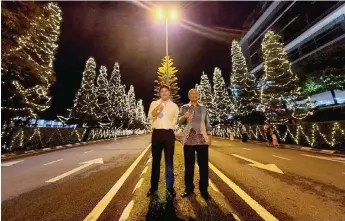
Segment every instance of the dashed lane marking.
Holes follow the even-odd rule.
[[[342,161],[328,157],[324,157],[311,155],[305,154],[301,154],[301,155],[313,158],[321,159],[330,161],[337,162],[345,164],[345,161]]]
[[[132,195],[136,190],[136,189],[140,188],[144,180],[144,178],[141,178],[137,183],[132,192]]]
[[[252,149],[246,148],[242,148],[246,150],[250,150]]]
[[[59,162],[65,159],[60,159],[55,161],[54,161],[44,164],[44,166],[49,165],[54,163]]]
[[[284,157],[273,155],[272,156],[274,157],[286,160],[292,160]]]
[[[129,217],[130,213],[133,208],[134,204],[134,200],[131,200],[129,204],[127,205],[122,214],[120,218],[119,217],[119,221],[126,221]]]
[[[84,220],[85,221],[96,221],[114,197],[123,184],[143,157],[149,149],[151,145],[150,143],[145,149],[138,157],[133,163],[126,171],[121,177],[108,192],[96,206]],[[130,207],[130,209],[133,207],[134,201],[133,201],[132,205],[125,208]]]
[[[84,152],[85,154],[93,152],[95,150],[92,150]]]
[[[238,195],[265,221],[277,221],[279,220],[275,217],[263,207],[256,201],[252,198],[244,191],[237,185],[226,176],[211,163],[209,161],[209,167],[226,183],[230,188],[234,190],[234,192]]]
[[[143,177],[141,176],[146,173],[148,169],[148,166],[146,166],[143,170],[139,177]]]

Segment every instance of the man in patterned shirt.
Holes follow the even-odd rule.
[[[197,154],[197,160],[199,167],[200,178],[199,187],[200,192],[202,197],[209,200],[209,195],[207,190],[208,186],[208,147],[211,143],[211,128],[207,112],[206,107],[199,103],[198,102],[199,98],[199,94],[196,89],[192,89],[188,92],[188,96],[191,102],[182,106],[180,110],[179,117],[179,125],[185,125],[183,142],[184,148],[185,174],[185,191],[182,195],[182,197],[186,197],[193,193],[195,187],[193,183],[194,174],[195,156],[195,151]]]

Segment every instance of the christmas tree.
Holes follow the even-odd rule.
[[[155,94],[155,99],[159,99],[160,96],[159,91],[160,86],[165,84],[169,86],[171,91],[171,96],[174,102],[178,104],[180,103],[180,95],[178,94],[179,90],[178,84],[178,80],[175,74],[178,70],[174,67],[173,66],[173,60],[169,56],[165,56],[162,60],[162,66],[158,68],[157,75],[158,73],[158,80],[155,80],[155,90],[154,88]]]
[[[48,91],[55,78],[53,68],[53,64],[54,58],[58,44],[57,43],[60,32],[60,26],[62,18],[60,9],[56,3],[13,3],[1,3],[5,6],[1,16],[7,20],[2,28],[2,43],[7,43],[2,53],[2,111],[8,119],[15,116],[28,117],[36,117],[37,114],[47,109],[50,105],[50,97]],[[19,8],[14,9],[10,6],[12,4],[19,5]],[[23,27],[25,30],[18,30]]]
[[[97,105],[96,116],[98,121],[104,123],[108,123],[111,121],[108,116],[108,111],[111,107],[110,102],[109,92],[108,90],[107,69],[105,66],[101,66],[100,69],[100,73],[98,77],[97,78],[96,91],[97,89],[97,98],[96,107]]]
[[[212,88],[207,75],[203,72],[200,83],[198,86],[199,95],[199,99],[200,103],[204,105],[207,109],[210,119],[214,119],[215,117],[215,113],[213,109],[212,98],[213,100]]]
[[[214,88],[212,104],[215,115],[211,121],[218,124],[222,124],[226,123],[227,120],[232,108],[232,104],[231,104],[229,95],[226,89],[225,83],[220,70],[219,68],[215,68],[213,75],[213,78]]]
[[[111,74],[108,88],[109,96],[111,107],[108,111],[108,115],[110,118],[113,124],[113,126],[119,127],[123,124],[122,120],[124,113],[125,105],[125,101],[124,96],[123,87],[121,83],[121,77],[120,70],[118,62],[115,62],[112,73]]]
[[[144,129],[146,126],[146,117],[144,109],[143,103],[141,99],[140,98],[137,102],[136,109],[136,121],[138,122],[137,126],[138,124],[137,128]]]
[[[84,122],[89,122],[94,120],[95,118],[95,111],[97,95],[96,93],[95,84],[94,86],[96,75],[96,63],[93,57],[90,57],[87,61],[85,67],[82,80],[81,85],[77,93],[76,98],[74,102],[74,105],[75,117],[82,120]]]
[[[287,54],[284,49],[280,36],[272,31],[268,31],[265,35],[262,43],[264,75],[263,80],[263,84],[261,88],[261,102],[264,106],[265,110],[265,114],[268,119],[282,123],[286,123],[292,114],[291,110],[293,110],[295,100],[299,95],[298,79],[297,75],[292,72],[291,67],[291,63],[289,62]]]
[[[234,103],[236,109],[235,114],[239,116],[246,116],[254,111],[255,111],[256,107],[259,102],[258,100],[258,96],[256,92],[255,78],[252,74],[248,73],[246,62],[240,47],[237,41],[233,40],[231,49],[232,55],[232,73],[230,81],[231,81],[231,89],[233,93]]]
[[[128,92],[128,113],[129,125],[134,126],[132,125],[135,121],[136,117],[136,101],[134,87],[133,85],[130,85],[130,88]]]

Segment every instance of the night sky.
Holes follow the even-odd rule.
[[[55,62],[56,82],[52,87],[53,102],[51,111],[55,113],[61,112],[66,108],[72,107],[75,94],[80,85],[86,60],[91,56],[95,58],[98,72],[100,65],[106,65],[109,74],[111,72],[115,61],[119,61],[123,84],[127,84],[126,91],[132,83],[135,88],[136,98],[143,99],[146,112],[153,97],[154,81],[157,76],[157,68],[161,65],[161,60],[165,55],[165,23],[155,21],[151,12],[131,2],[59,2],[63,12],[63,20],[58,49]],[[174,60],[174,65],[178,68],[177,76],[179,80],[180,94],[184,103],[188,101],[187,91],[199,81],[203,70],[211,78],[215,66],[220,68],[227,84],[229,80],[229,74],[231,70],[231,63],[230,50],[231,38],[221,41],[216,38],[209,38],[186,29],[179,23],[169,24],[169,54]],[[242,29],[242,25],[257,3],[244,1],[245,2],[156,2],[150,4],[161,5],[174,5],[180,10],[180,17],[191,22],[210,28],[219,27]]]

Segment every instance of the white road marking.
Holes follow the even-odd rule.
[[[345,161],[345,157],[332,157],[332,159],[343,161]]]
[[[230,188],[234,190],[234,192],[242,198],[263,220],[268,221],[277,221],[279,220],[275,217],[263,207],[256,201],[252,198],[244,191],[220,171],[211,163],[209,161],[209,167],[226,183]]]
[[[84,152],[85,154],[93,152],[95,150],[92,150]]]
[[[146,148],[126,171],[121,177],[108,192],[103,198],[89,214],[84,220],[85,221],[96,221],[111,201],[114,197],[123,184],[143,157],[149,149],[151,145],[151,144],[146,147]]]
[[[75,173],[87,167],[92,165],[93,164],[103,164],[103,158],[93,159],[95,160],[86,161],[79,164],[85,164],[74,169],[60,175],[51,179],[46,181],[48,183],[56,182],[57,181]]]
[[[263,164],[253,160],[247,158],[236,154],[232,154],[232,156],[239,158],[252,163],[253,164],[248,164],[248,165],[263,169],[278,173],[284,174],[282,170],[281,170],[274,164]]]
[[[152,157],[151,157],[147,160],[146,165],[150,162],[152,161]]]
[[[148,168],[148,166],[146,166],[143,170],[139,177],[140,177],[147,172]]]
[[[305,150],[309,151],[313,149],[309,147],[303,147],[300,149]]]
[[[1,166],[5,166],[6,167],[11,166],[22,162],[25,160],[20,160],[18,161],[14,161],[3,163],[2,162]]]
[[[140,188],[144,180],[144,178],[141,178],[137,183],[132,192],[132,195],[134,193],[136,189]]]
[[[246,148],[242,148],[246,150],[252,150],[247,148]]]
[[[44,148],[41,150],[46,151],[48,151],[52,149],[50,148]]]
[[[64,146],[57,146],[56,149],[60,149],[65,147]]]
[[[286,160],[292,160],[287,158],[286,158],[274,155],[271,155],[274,157]]]
[[[241,221],[239,217],[234,213],[232,213],[233,216],[236,221]]]
[[[120,218],[119,217],[119,221],[125,221],[127,220],[134,205],[134,202],[136,201],[132,200],[131,200],[129,204],[127,205],[122,214]]]
[[[344,163],[345,165],[345,161],[339,161],[339,160],[327,157],[317,156],[305,154],[301,154],[301,155],[314,158],[326,160],[335,162]]]
[[[54,161],[44,164],[44,166],[52,164],[63,160],[64,159],[60,159],[55,161]]]
[[[69,145],[65,145],[69,147],[74,145],[71,144],[67,144]]]

